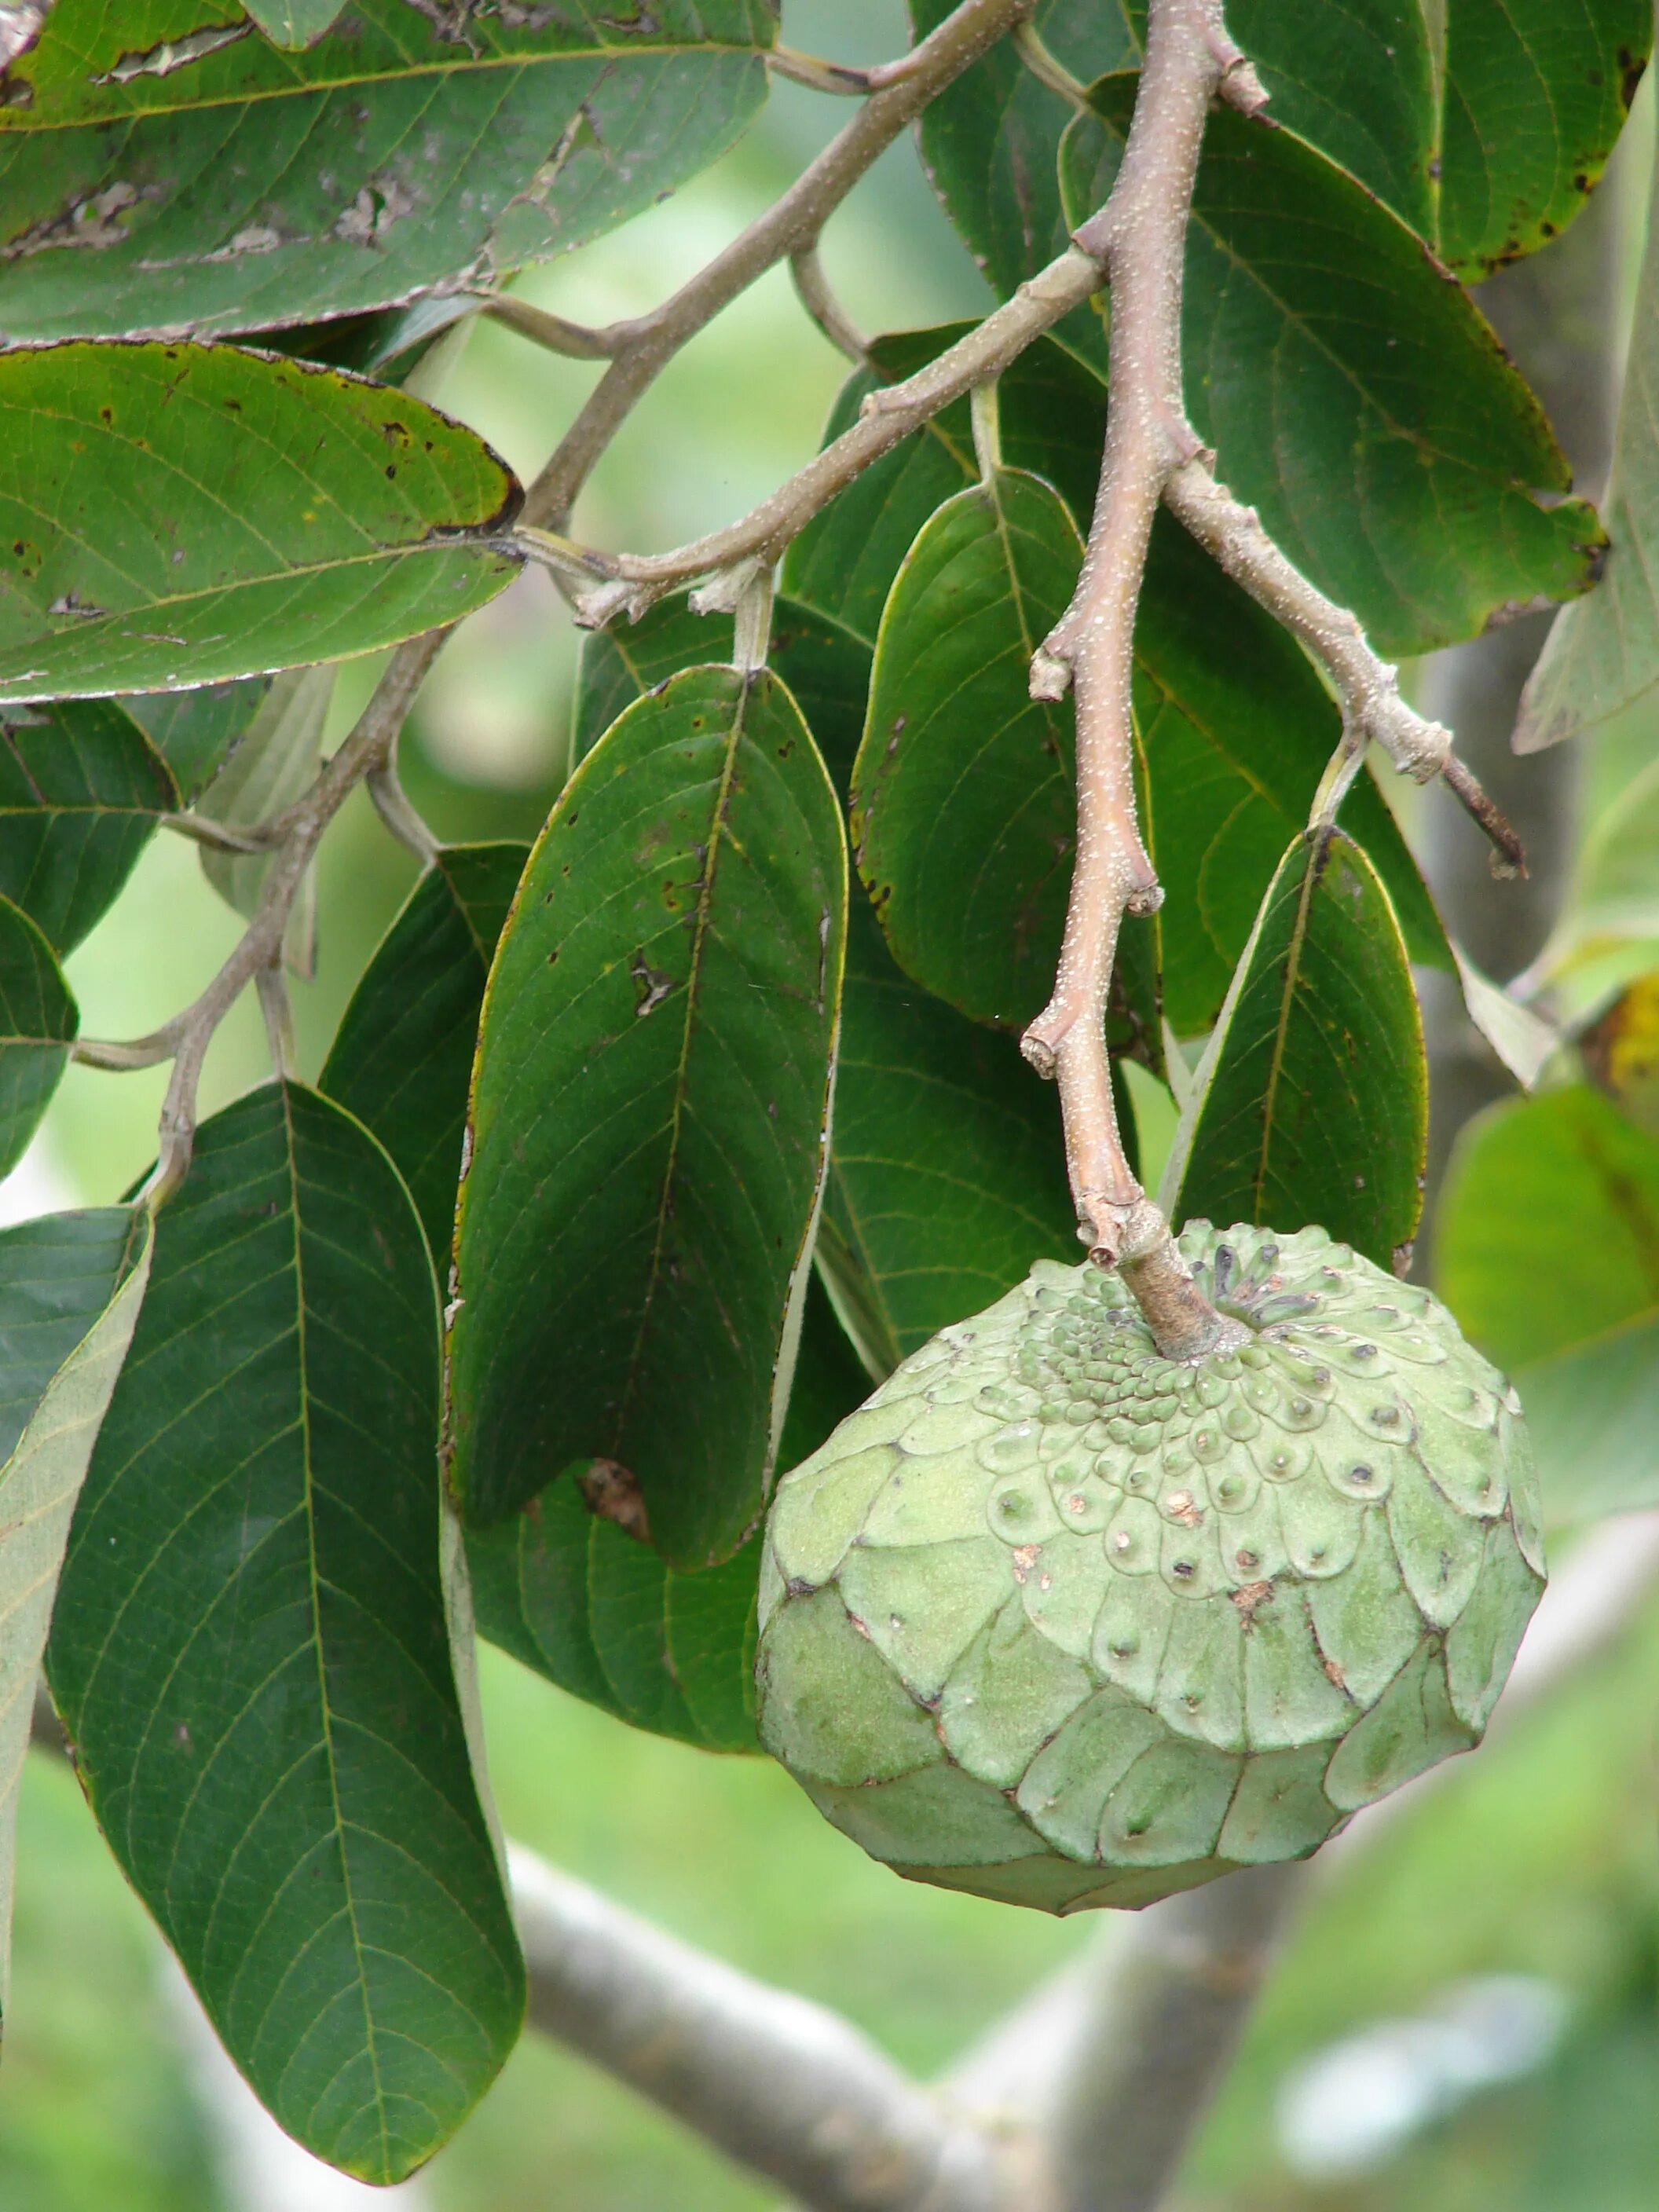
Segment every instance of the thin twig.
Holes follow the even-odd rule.
[[[653,313],[607,334],[619,339],[616,356],[526,498],[524,520],[533,526],[562,532],[576,497],[598,460],[641,397],[678,350],[768,269],[815,243],[826,221],[874,161],[933,98],[1029,10],[1031,0],[966,0],[898,64],[872,75],[877,88],[854,118],[787,192],[731,245]]]
[[[868,343],[844,312],[830,288],[823,270],[816,242],[790,255],[791,271],[799,297],[811,318],[831,344],[860,368],[868,365]]]
[[[386,829],[415,856],[423,867],[431,865],[441,848],[440,842],[408,798],[398,777],[394,757],[390,753],[382,765],[369,771],[365,781],[370,799]]]
[[[1439,775],[1489,837],[1505,865],[1516,871],[1524,867],[1524,852],[1514,831],[1467,768],[1451,754],[1452,732],[1415,712],[1400,697],[1397,670],[1375,653],[1355,615],[1332,602],[1300,573],[1269,538],[1255,511],[1241,503],[1216,479],[1213,454],[1200,450],[1170,474],[1163,495],[1172,513],[1232,578],[1297,638],[1329,681],[1342,712],[1345,730],[1360,744],[1375,742],[1399,771],[1422,783]]]
[[[268,850],[271,842],[264,833],[264,824],[249,829],[235,828],[193,813],[174,811],[161,814],[157,818],[159,825],[214,851],[239,854],[257,854]]]
[[[481,287],[471,288],[470,295],[478,301],[478,312],[549,350],[568,357],[587,360],[609,360],[615,356],[623,341],[617,333],[629,331],[628,324],[600,329],[579,325],[511,294]]]

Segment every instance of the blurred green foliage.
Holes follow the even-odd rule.
[[[1620,1647],[1318,1890],[1189,2173],[1193,2212],[1648,2212],[1659,2197],[1659,1871],[1654,1820],[1659,1608]],[[1045,1972],[1106,1933],[897,1881],[826,1826],[782,1773],[757,1760],[712,1757],[632,1730],[486,1650],[483,1680],[495,1785],[504,1826],[560,1865],[746,1970],[837,2006],[912,2068],[936,2070]],[[0,2092],[0,2212],[223,2212],[210,2143],[179,2050],[158,1942],[98,1836],[65,1767],[36,1757],[23,1785],[14,1981]],[[808,456],[845,370],[775,271],[672,367],[596,474],[578,521],[593,541],[649,550],[730,519]],[[1291,2065],[1359,2025],[1420,2007],[1464,1974],[1540,1973],[1570,1998],[1568,2033],[1545,2075],[1478,2102],[1369,2179],[1314,2187],[1287,2171],[1275,2138],[1274,2096]],[[775,2197],[565,2051],[528,2036],[483,2108],[432,2170],[440,2212],[757,2212]],[[532,836],[563,775],[577,639],[546,578],[532,570],[470,624],[443,657],[404,750],[410,796],[446,838]],[[527,278],[526,295],[574,318],[604,321],[652,305],[777,193],[850,110],[785,83],[748,141],[685,191],[582,254]],[[68,963],[88,1034],[134,1035],[164,1019],[207,980],[235,939],[237,920],[204,884],[193,848],[167,837],[153,843],[117,907]],[[851,314],[867,329],[921,326],[983,308],[987,289],[938,211],[908,142],[882,162],[830,232],[824,258]],[[414,873],[359,794],[323,848],[318,976],[295,993],[302,1071],[315,1074],[351,988]],[[166,1071],[118,1079],[74,1067],[18,1188],[26,1206],[114,1197],[148,1163]],[[596,373],[477,326],[441,397],[527,473],[544,458]],[[884,58],[905,42],[902,0],[788,0],[783,32],[794,46],[851,60]],[[215,1042],[203,1098],[210,1112],[266,1073],[264,1038],[250,995]],[[1130,1071],[1154,1175],[1170,1129],[1165,1094]],[[342,672],[331,730],[343,729],[374,673],[361,664]],[[1652,748],[1650,724],[1622,749]]]

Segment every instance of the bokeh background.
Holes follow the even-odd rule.
[[[1650,2212],[1659,2199],[1659,1854],[1655,1831],[1658,1605],[1618,1647],[1324,1885],[1295,1938],[1188,2178],[1192,2212]],[[483,1680],[495,1785],[505,1826],[562,1866],[743,1968],[836,2005],[921,2074],[936,2071],[1096,1930],[900,1883],[830,1831],[781,1774],[758,1761],[710,1757],[630,1731],[485,1650]],[[104,1850],[67,1768],[35,1758],[23,1786],[13,1984],[0,2088],[0,2212],[240,2212],[259,2203],[257,2178],[229,2176],[158,1939]],[[811,454],[844,369],[775,271],[737,304],[664,375],[599,470],[577,517],[581,536],[641,550],[672,544],[738,514]],[[422,2185],[436,2212],[746,2212],[771,2197],[575,2058],[527,2037],[493,2094]],[[532,836],[563,776],[578,639],[546,577],[529,570],[445,652],[404,740],[404,781],[441,836]],[[719,167],[611,238],[524,281],[525,295],[575,319],[600,323],[646,309],[704,262],[787,184],[848,114],[845,103],[780,82],[759,126]],[[204,882],[193,846],[155,841],[119,903],[68,966],[88,1034],[138,1034],[181,1006],[222,960],[240,926]],[[908,141],[887,155],[834,222],[823,254],[839,295],[866,329],[915,326],[983,310],[987,288],[940,216]],[[0,1215],[112,1199],[147,1165],[165,1073],[118,1078],[71,1067],[42,1139],[0,1194]],[[326,842],[319,867],[318,974],[295,993],[302,1072],[314,1074],[356,975],[411,883],[413,868],[358,795]],[[527,477],[544,459],[597,373],[477,325],[440,395]],[[852,61],[884,58],[906,43],[902,0],[785,0],[785,37],[796,46]],[[220,1033],[204,1085],[210,1111],[267,1073],[263,1031],[251,998]],[[1648,726],[1623,731],[1601,772],[1610,790],[1655,748]],[[334,726],[343,729],[374,678],[368,662],[341,672]],[[1164,1124],[1143,1091],[1154,1152]]]

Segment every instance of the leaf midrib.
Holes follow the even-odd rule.
[[[677,1176],[692,1041],[696,1026],[698,998],[715,884],[721,853],[729,838],[727,817],[738,755],[742,744],[746,714],[757,678],[752,674],[742,676],[712,813],[708,851],[695,919],[690,960],[685,983],[685,1009],[669,1121],[669,1146],[661,1179],[652,1249],[637,1332],[612,1431],[614,1447],[621,1451],[652,1319],[657,1288],[662,1279],[663,1247],[670,1202]]]
[[[289,1087],[284,1083],[281,1088],[293,1231],[296,1343],[299,1378],[299,1420],[303,1472],[303,1509],[306,1519],[312,1638],[316,1660],[323,1751],[339,1863],[344,1911],[349,1931],[364,2020],[365,2042],[373,2082],[382,2172],[392,2172],[394,2162],[377,2039],[377,2027],[368,1993],[368,1972],[346,1840],[346,1824],[342,1803],[320,1613],[320,1591],[307,1368],[307,1307],[295,1129]]]
[[[154,118],[210,113],[227,108],[244,109],[280,100],[318,98],[378,85],[400,86],[430,77],[443,80],[502,70],[524,70],[572,63],[603,64],[601,80],[617,64],[640,58],[674,59],[700,55],[733,56],[760,62],[769,49],[749,44],[705,40],[697,41],[657,41],[625,49],[599,46],[546,54],[497,54],[453,61],[432,61],[404,70],[388,69],[261,88],[246,88],[210,99],[173,101],[47,120],[30,120],[36,111],[18,108],[0,112],[0,144],[13,132],[20,137],[74,131],[102,131],[114,125],[138,125]]]

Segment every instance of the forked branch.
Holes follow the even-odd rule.
[[[1076,245],[1104,264],[1113,299],[1109,407],[1099,496],[1073,602],[1034,659],[1032,694],[1052,700],[1073,689],[1077,710],[1078,842],[1065,935],[1054,995],[1021,1040],[1027,1059],[1060,1085],[1071,1185],[1081,1234],[1097,1265],[1120,1266],[1161,1348],[1175,1358],[1204,1353],[1233,1330],[1200,1293],[1174,1245],[1169,1226],[1129,1169],[1118,1127],[1103,1025],[1118,935],[1124,915],[1154,912],[1162,895],[1136,823],[1131,702],[1135,618],[1154,517],[1168,482],[1196,447],[1182,403],[1180,325],[1187,228],[1209,104],[1223,90],[1246,109],[1262,104],[1260,83],[1226,35],[1219,0],[1152,0],[1146,61],[1121,167],[1106,205],[1077,233]]]

